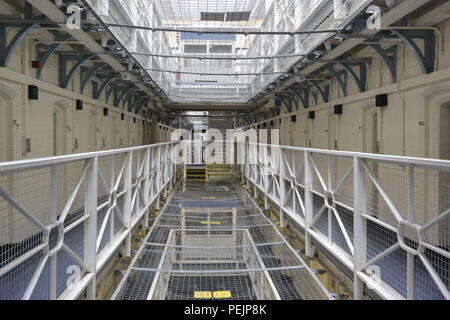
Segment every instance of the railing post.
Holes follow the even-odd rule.
[[[305,183],[305,254],[308,256],[312,256],[312,244],[310,232],[311,225],[313,218],[313,196],[312,192],[313,180],[313,168],[309,157],[309,152],[305,151],[304,154],[304,167],[305,173],[304,171]]]
[[[328,177],[328,181],[327,185],[328,191],[332,191],[334,187],[333,182],[334,169],[335,169],[332,165],[331,157],[332,156],[328,155],[327,160],[327,169],[328,167],[327,173]],[[328,233],[327,233],[329,244],[332,245],[333,241],[333,210],[330,208],[327,209],[328,229]]]
[[[408,190],[407,194],[408,216],[408,221],[414,224],[415,217],[414,213],[415,207],[415,169],[413,165],[408,165],[408,185],[407,190]],[[415,268],[414,264],[415,256],[411,253],[407,251],[407,300],[414,300],[414,274]]]
[[[145,210],[144,219],[144,228],[148,228],[149,203],[149,186],[150,160],[150,148],[147,148],[144,155],[145,159],[144,158],[143,174],[144,178],[143,187],[143,196],[144,204],[145,208],[148,208]]]
[[[285,201],[286,190],[284,182],[284,170],[282,153],[282,149],[279,147],[277,148],[276,148],[278,155],[278,160],[279,182],[279,209],[280,209],[279,213],[280,217],[280,225],[281,229],[286,227],[285,216],[283,208]]]
[[[366,262],[366,240],[367,238],[366,221],[362,216],[366,208],[366,193],[365,172],[361,159],[355,156],[353,161],[354,177],[354,215],[353,213],[354,221],[354,296],[354,300],[360,300],[363,298],[364,290],[364,282],[358,277],[358,272],[362,271]]]
[[[51,200],[50,223],[53,224],[57,222],[58,187],[57,170],[57,166],[52,164],[51,169]],[[57,296],[57,254],[55,254],[50,257],[50,300],[56,300]]]
[[[126,161],[124,173],[124,192],[125,190],[124,199],[124,211],[123,213],[124,217],[124,221],[128,230],[128,233],[125,240],[125,248],[124,257],[131,257],[131,220],[132,214],[131,210],[132,190],[131,186],[132,184],[132,160],[133,152],[129,152]]]
[[[96,247],[97,239],[97,185],[98,163],[98,157],[95,157],[90,160],[90,163],[85,180],[85,212],[88,216],[85,223],[85,255],[86,272],[93,274],[92,280],[91,280],[86,289],[86,298],[89,300],[96,300],[96,261],[97,251]]]

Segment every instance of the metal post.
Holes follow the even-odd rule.
[[[333,241],[333,210],[330,208],[327,209],[328,215],[328,240],[330,245],[332,245]],[[333,177],[334,169],[332,166],[331,156],[329,154],[327,163],[328,169],[328,180],[327,187],[330,192],[333,190]]]
[[[96,300],[96,260],[97,252],[96,248],[97,236],[97,185],[98,163],[98,157],[94,157],[88,161],[90,161],[89,169],[88,169],[85,180],[85,212],[88,216],[85,223],[85,255],[84,253],[86,268],[86,272],[93,274],[92,280],[91,280],[86,289],[86,298],[89,300]]]
[[[131,220],[132,214],[131,210],[132,190],[131,186],[132,184],[132,160],[133,152],[129,152],[125,161],[126,161],[124,173],[124,211],[123,213],[124,217],[124,221],[128,230],[128,233],[125,240],[124,257],[131,257]]]
[[[58,194],[58,188],[57,169],[57,165],[51,165],[51,206],[50,219],[50,223],[53,224],[57,222],[57,216]],[[57,255],[55,252],[50,258],[50,300],[56,300],[57,296]]]
[[[310,156],[309,152],[305,151],[304,154],[304,167],[305,173],[304,171],[305,183],[305,254],[308,256],[312,256],[312,244],[310,232],[311,225],[313,218],[313,196],[312,192],[313,178],[313,168],[310,160]]]
[[[285,218],[283,207],[285,203],[286,188],[285,187],[284,180],[283,175],[284,177],[284,167],[282,163],[283,159],[282,156],[282,152],[281,148],[277,148],[278,157],[279,185],[279,206],[280,212],[279,210],[280,220],[280,225],[281,229],[286,227]]]
[[[414,218],[415,192],[414,194],[415,188],[415,183],[414,166],[409,164],[408,169],[408,191],[407,195],[408,213],[408,221],[414,224]],[[414,300],[414,273],[415,269],[414,264],[415,256],[411,253],[407,251],[407,300]]]
[[[354,278],[354,300],[360,300],[363,298],[364,290],[364,282],[359,278],[358,273],[363,269],[366,262],[366,238],[367,232],[366,228],[367,224],[365,219],[362,216],[366,209],[367,199],[365,179],[365,170],[362,164],[362,159],[355,156],[354,159],[354,214]]]
[[[144,157],[145,157],[144,161],[143,172],[144,179],[143,186],[143,196],[144,204],[145,208],[148,208],[145,210],[144,219],[144,228],[148,228],[149,224],[148,222],[149,210],[148,205],[149,207],[149,188],[150,180],[149,176],[150,168],[150,147],[146,149]]]

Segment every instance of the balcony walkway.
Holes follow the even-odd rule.
[[[167,202],[126,273],[112,299],[136,300],[140,299],[297,299],[328,299],[330,295],[305,263],[287,242],[271,220],[267,218],[238,183],[203,183],[189,182],[185,185],[180,184]]]

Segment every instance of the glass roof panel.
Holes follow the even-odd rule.
[[[346,0],[340,8],[335,0],[108,0],[90,0],[89,3],[114,35],[145,70],[151,78],[172,102],[199,103],[246,103],[289,70],[324,41],[336,34],[337,30],[344,27],[372,1],[368,0]]]

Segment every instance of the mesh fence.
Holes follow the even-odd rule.
[[[137,257],[131,265],[114,296],[115,299],[234,299],[328,299],[328,294],[315,276],[288,244],[269,219],[268,220],[237,184],[211,184],[189,183],[176,191],[155,223]],[[140,285],[136,279],[145,279]]]

